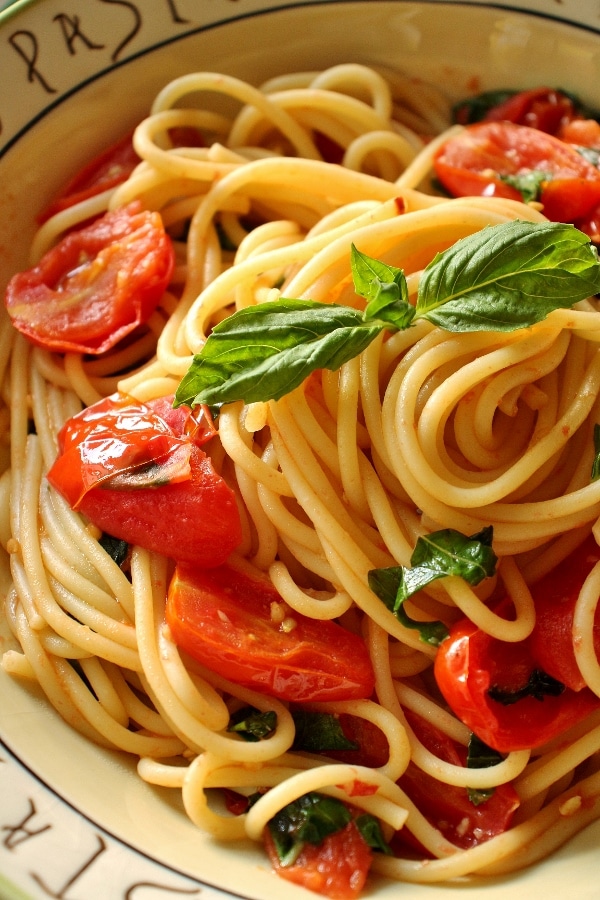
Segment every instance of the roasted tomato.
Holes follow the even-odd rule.
[[[192,657],[211,670],[235,682],[289,701],[303,702],[368,698],[374,688],[374,676],[370,660],[363,640],[333,621],[314,620],[294,612],[282,618],[283,601],[270,580],[257,571],[236,569],[229,565],[205,570],[189,565],[178,564],[169,588],[166,611],[166,619],[176,643]]]
[[[168,285],[174,263],[174,251],[159,214],[142,210],[140,202],[135,202],[107,214],[82,228],[71,232],[45,254],[36,266],[13,276],[6,289],[6,305],[14,326],[34,343],[52,351],[94,354],[104,353],[151,316]]]
[[[448,140],[437,152],[434,162],[436,174],[442,185],[454,196],[495,196],[518,200],[538,198],[543,206],[543,214],[553,221],[574,223],[588,215],[600,202],[600,171],[571,145],[542,131],[509,122],[488,122],[469,126],[460,134]]]
[[[48,479],[73,507],[78,509],[100,528],[115,537],[177,559],[194,561],[198,565],[221,565],[241,540],[241,526],[234,494],[214,468],[210,459],[200,447],[214,431],[206,410],[197,416],[182,408],[173,411],[169,397],[145,404],[115,395],[90,407],[67,422],[59,435],[60,454],[48,474]]]
[[[452,627],[448,638],[441,643],[436,656],[434,671],[437,683],[449,706],[460,720],[487,745],[501,752],[507,752],[537,747],[560,735],[600,706],[600,699],[586,688],[577,692],[548,675],[534,658],[529,640],[516,643],[505,642],[489,636],[467,619],[462,619]],[[504,612],[507,604],[502,604],[497,611]]]

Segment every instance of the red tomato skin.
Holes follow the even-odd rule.
[[[532,656],[539,667],[574,691],[580,691],[586,686],[577,665],[573,648],[572,632],[575,604],[584,581],[593,567],[600,559],[600,548],[591,534],[564,562],[534,585],[532,589],[536,610],[536,623],[529,641]],[[596,653],[600,658],[600,608],[596,613],[594,627],[594,642]]]
[[[168,285],[174,264],[174,251],[159,214],[142,210],[140,203],[135,202],[109,213],[82,228],[71,232],[45,254],[37,265],[12,277],[6,289],[6,305],[14,326],[35,344],[56,352],[77,352],[97,355],[106,352],[151,315]]]
[[[477,805],[470,800],[467,789],[450,785],[442,785],[434,778],[411,763],[398,782],[434,827],[438,828],[447,840],[464,849],[476,846],[508,830],[520,802],[517,792],[509,783],[497,786],[489,798]],[[404,710],[407,718],[416,735],[426,748],[444,761],[459,766],[466,766],[466,750],[424,719],[409,710]],[[402,831],[398,838],[407,837]]]
[[[60,454],[48,473],[48,480],[73,507],[77,508],[99,528],[115,537],[178,560],[187,560],[203,566],[221,565],[242,540],[241,525],[234,493],[214,468],[210,459],[197,444],[206,438],[201,419],[199,441],[194,429],[187,435],[192,417],[188,408],[172,408],[172,398],[161,398],[139,406],[140,421],[148,411],[163,421],[157,437],[168,439],[170,431],[175,442],[189,446],[189,478],[180,482],[129,490],[98,486],[85,490],[85,478],[81,471],[85,466],[77,447],[96,422],[102,422],[102,414],[107,406],[119,408],[119,403],[135,409],[135,401],[114,395],[95,404],[67,422],[59,435]],[[118,460],[112,470],[112,474],[119,474]],[[135,450],[135,442],[131,431],[132,446]]]
[[[290,702],[306,702],[366,698],[371,695],[374,685],[374,675],[365,645],[361,638],[332,621],[314,620],[294,612],[289,614],[295,625],[291,631],[284,630],[280,623],[271,619],[272,603],[280,604],[283,600],[268,578],[257,572],[241,571],[227,565],[204,570],[194,566],[178,564],[169,588],[166,609],[166,619],[175,642],[193,658],[209,669],[237,683]]]
[[[398,783],[433,825],[439,829],[446,838],[465,850],[507,830],[519,805],[518,795],[510,784],[498,786],[487,800],[477,806],[471,802],[466,789],[444,785],[411,763]],[[358,750],[327,752],[327,756],[352,764],[379,767],[385,764],[389,756],[387,741],[379,728],[364,719],[344,714],[339,717],[342,729],[347,738],[360,745]],[[466,766],[466,750],[420,716],[405,709],[405,714],[416,735],[426,748],[444,761],[459,766]],[[403,828],[392,841],[392,848],[408,844],[425,855],[427,851]]]
[[[373,853],[364,840],[354,822],[350,822],[343,829],[328,836],[319,845],[305,844],[296,861],[290,866],[281,866],[269,830],[265,829],[264,841],[267,852],[275,872],[284,879],[301,886],[317,894],[337,900],[355,900],[360,894],[365,884],[372,860]]]
[[[537,129],[544,132],[555,135],[568,123],[578,116],[571,98],[562,92],[544,86],[519,92],[491,109],[485,116],[484,121],[507,121]]]
[[[200,448],[192,446],[190,457],[191,478],[187,481],[131,491],[97,487],[88,491],[80,501],[79,510],[99,528],[113,536],[176,560],[187,561],[199,566],[220,566],[241,542],[241,526],[234,494],[221,476],[214,470],[211,460]]]
[[[514,691],[525,684],[536,665],[527,642],[509,643],[492,638],[468,620],[461,620],[451,628],[449,637],[440,644],[434,664],[434,675],[439,688],[446,701],[457,717],[486,744],[502,753],[538,747],[561,734],[600,707],[600,699],[587,689],[575,693],[567,687],[558,697],[546,696],[541,701],[529,696],[509,705],[505,705],[489,696],[488,691],[493,687]]]
[[[462,133],[448,140],[438,151],[434,160],[436,175],[445,188],[454,196],[497,196],[521,200],[520,192],[503,182],[499,176],[510,176],[536,171],[549,172],[553,177],[544,183],[540,197],[544,213],[551,221],[571,222],[584,217],[600,203],[600,172],[572,146],[553,136],[532,128],[504,121],[483,123],[467,126]]]
[[[120,140],[103,151],[80,170],[65,186],[58,196],[37,218],[40,225],[52,216],[76,204],[117,186],[126,180],[141,160],[132,145],[132,133],[128,133]]]

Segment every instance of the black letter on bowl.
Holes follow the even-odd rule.
[[[17,31],[10,36],[9,42],[21,57],[27,63],[28,69],[28,80],[32,82],[37,79],[47,93],[57,93],[56,89],[50,86],[36,68],[36,64],[38,55],[38,43],[34,34],[28,31]],[[24,46],[22,48],[16,38],[27,38],[29,41],[29,54]]]
[[[54,17],[54,21],[58,21],[61,27],[69,53],[72,55],[76,54],[74,47],[75,38],[80,38],[89,49],[103,49],[104,45],[96,44],[86,37],[80,29],[80,21],[78,15],[71,18],[65,14],[61,13]]]
[[[117,61],[121,52],[127,45],[133,39],[140,29],[142,22],[141,14],[135,5],[127,0],[101,0],[101,2],[123,6],[131,10],[134,16],[135,24],[133,28],[116,49],[113,53],[111,57],[113,61]]]

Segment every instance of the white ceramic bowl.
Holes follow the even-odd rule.
[[[96,0],[79,0],[69,13],[61,0],[18,0],[0,16],[0,287],[25,262],[36,213],[77,167],[139,120],[156,91],[170,78],[197,69],[223,71],[257,82],[285,70],[314,69],[345,61],[394,65],[444,86],[450,97],[463,97],[473,86],[521,88],[550,83],[576,92],[586,101],[599,107],[600,39],[597,3],[569,0],[559,5],[549,0],[502,4],[405,2],[401,0],[295,3],[271,0],[203,0],[134,0],[130,3],[100,3]],[[227,850],[205,839],[187,819],[171,795],[140,782],[126,757],[101,751],[70,730],[37,693],[0,672],[0,895],[7,898],[52,896],[122,898],[138,884],[140,897],[190,896],[207,898],[233,896],[263,900],[309,896],[275,878],[255,847]],[[517,876],[475,887],[478,899],[560,896],[578,900],[598,897],[596,862],[600,825],[589,828],[547,862]],[[458,887],[419,887],[375,882],[369,896],[460,899],[470,890]],[[516,11],[514,5],[528,8],[533,14]]]

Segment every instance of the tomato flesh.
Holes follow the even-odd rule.
[[[73,508],[77,508],[99,528],[115,537],[176,559],[193,561],[199,565],[221,565],[241,540],[241,524],[234,494],[200,446],[212,432],[201,417],[191,416],[189,410],[173,409],[169,397],[144,404],[116,395],[98,402],[67,422],[59,435],[60,452],[47,477]],[[151,475],[149,486],[128,488],[128,481],[122,475],[148,467]]]
[[[344,828],[326,837],[318,844],[305,844],[295,862],[288,866],[282,866],[268,829],[265,830],[265,847],[274,870],[280,877],[316,893],[337,900],[355,900],[360,894],[365,884],[372,860],[373,852],[365,842],[354,822],[350,822]]]
[[[318,621],[293,612],[283,624],[272,616],[273,609],[282,603],[281,597],[270,581],[259,572],[240,571],[228,565],[204,570],[191,565],[178,564],[169,588],[165,617],[175,642],[192,657],[209,669],[237,683],[288,701],[305,702],[366,698],[373,692],[374,675],[365,645],[361,638],[332,621]]]
[[[168,285],[174,264],[174,251],[159,214],[142,210],[140,203],[136,201],[109,213],[80,229],[71,232],[45,254],[37,265],[12,277],[6,289],[6,305],[14,326],[32,342],[51,351],[103,354],[150,317]]]

